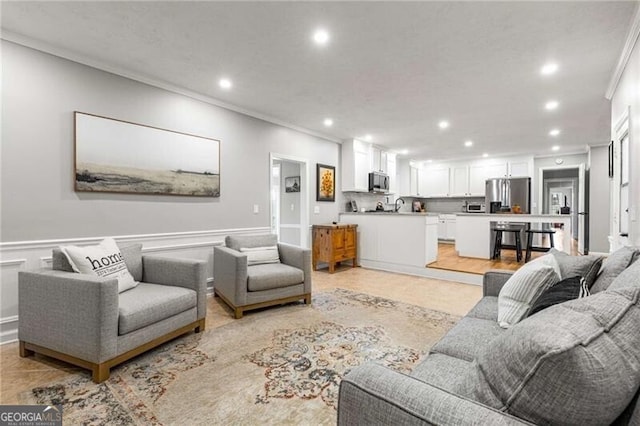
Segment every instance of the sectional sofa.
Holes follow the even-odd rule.
[[[373,363],[357,367],[347,374],[341,383],[338,410],[338,425],[393,424],[484,424],[499,425],[522,424],[640,424],[640,406],[637,402],[640,384],[640,265],[638,248],[626,247],[610,255],[601,266],[596,260],[590,269],[582,267],[583,275],[592,274],[591,295],[550,306],[505,329],[498,324],[500,291],[513,273],[505,271],[492,271],[485,274],[483,284],[484,296],[474,308],[431,349],[429,354],[408,376]],[[575,262],[586,264],[587,257],[559,256],[561,278],[576,273]]]

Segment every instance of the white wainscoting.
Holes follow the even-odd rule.
[[[0,243],[0,345],[17,340],[18,320],[18,271],[35,270],[42,268],[51,268],[51,255],[52,249],[61,245],[84,245],[97,244],[105,237],[91,237],[89,238],[79,238],[35,241],[25,241]],[[211,294],[213,287],[213,247],[217,245],[223,245],[225,236],[232,235],[267,234],[271,232],[268,226],[255,228],[244,228],[152,234],[116,236],[112,237],[119,243],[143,243],[143,254],[158,255],[205,260],[207,264],[208,290]]]

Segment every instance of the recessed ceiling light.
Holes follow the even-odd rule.
[[[319,29],[314,32],[313,37],[314,42],[319,45],[325,45],[328,43],[329,39],[329,34],[326,30],[322,29]]]
[[[333,120],[330,118],[325,118],[323,122],[323,124],[327,127],[331,127],[333,124]]]
[[[450,125],[449,121],[443,120],[439,122],[438,125],[441,129],[445,129],[449,127]]]
[[[232,83],[229,79],[225,78],[221,78],[219,81],[219,86],[224,89],[229,89],[232,87]]]
[[[371,142],[372,140],[372,136],[369,134],[368,134],[364,136],[365,141]]]
[[[469,140],[468,140],[464,142],[464,146],[467,147],[471,147],[473,145],[473,141]]]
[[[489,156],[488,153],[483,153],[482,156],[483,158],[487,158]]]
[[[554,137],[559,135],[560,134],[560,130],[558,129],[553,129],[549,131],[549,135]]]
[[[552,147],[553,152],[554,151],[558,151],[560,148],[560,146],[556,145]]]
[[[555,73],[558,69],[558,64],[554,63],[547,63],[542,67],[540,71],[542,75],[550,75]]]
[[[399,152],[402,155],[408,155],[409,151],[408,149],[404,149]]]
[[[545,105],[545,109],[550,110],[555,110],[559,105],[558,101],[552,100],[550,101],[548,101]]]

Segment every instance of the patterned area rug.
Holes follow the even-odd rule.
[[[249,313],[242,319],[218,328],[179,338],[113,369],[109,380],[99,385],[93,384],[88,373],[80,373],[65,381],[33,389],[22,396],[25,404],[63,404],[65,424],[142,424],[146,425],[177,424],[335,424],[339,384],[342,377],[351,369],[365,362],[376,362],[402,372],[409,372],[434,343],[455,324],[459,317],[395,301],[340,289],[331,291],[314,295],[312,306],[295,304]]]

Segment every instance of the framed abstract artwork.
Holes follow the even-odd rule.
[[[220,197],[220,140],[212,139],[75,111],[75,190],[79,192],[100,192],[174,195],[208,197]]]
[[[335,201],[335,167],[321,164],[317,164],[316,177],[317,175],[317,183],[316,187],[317,191],[316,201],[328,201],[332,202]]]

